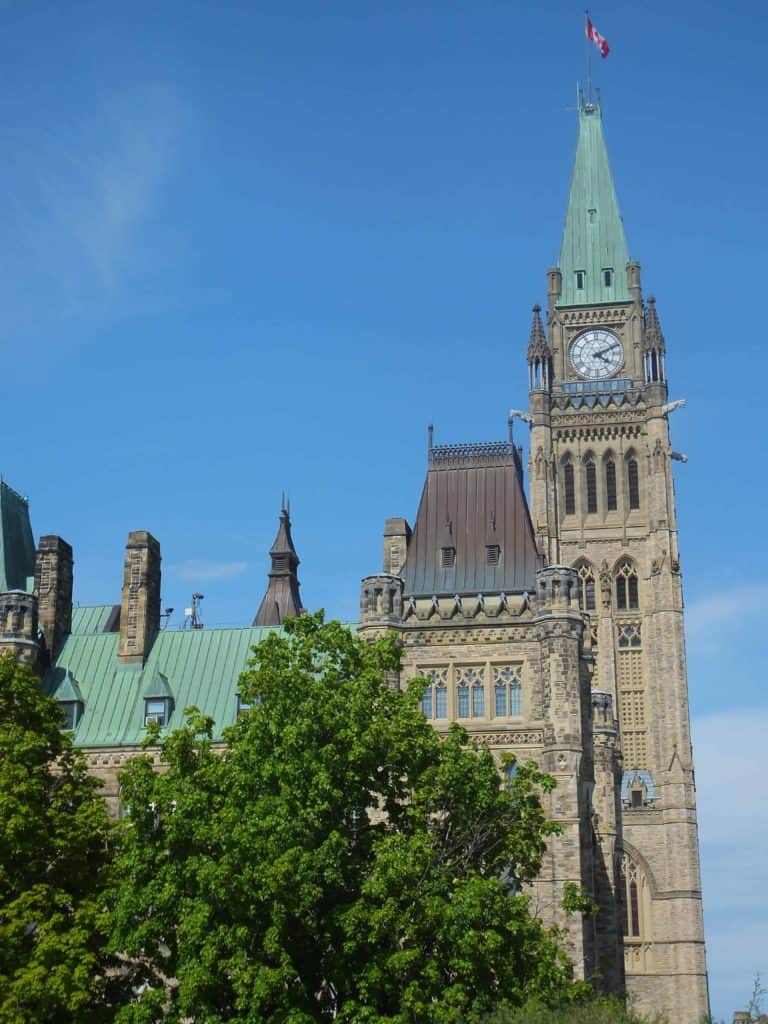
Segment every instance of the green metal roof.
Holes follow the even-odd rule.
[[[0,593],[12,590],[31,590],[35,571],[35,546],[29,516],[28,501],[0,479]]]
[[[138,746],[144,738],[144,699],[148,689],[154,689],[159,676],[164,676],[175,701],[167,727],[172,729],[182,725],[184,708],[193,704],[216,721],[215,736],[219,739],[223,728],[236,720],[238,680],[251,656],[251,648],[277,627],[160,631],[144,666],[122,666],[117,663],[119,634],[98,632],[73,634],[68,637],[55,663],[43,678],[43,691],[55,697],[75,686],[82,696],[84,711],[73,736],[78,747]]]
[[[94,606],[73,607],[71,633],[75,635],[83,635],[99,633],[103,632],[114,610],[114,606],[110,604]]]
[[[579,134],[558,266],[562,275],[562,291],[557,306],[579,306],[630,300],[626,277],[626,268],[629,258],[626,241],[603,134],[602,117],[599,103],[586,103],[580,97],[579,112]],[[611,284],[606,286],[604,279],[604,270],[611,270]],[[578,288],[577,273],[583,273],[583,287]]]

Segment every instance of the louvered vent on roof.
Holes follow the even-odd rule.
[[[486,564],[489,566],[496,566],[499,564],[500,556],[500,546],[496,544],[486,545]]]
[[[456,552],[454,547],[443,547],[441,550],[441,568],[452,568],[455,564],[455,558]]]

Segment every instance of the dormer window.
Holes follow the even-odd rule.
[[[603,282],[605,287],[611,287],[613,279],[613,270],[610,268],[605,268],[602,270]]]
[[[237,716],[239,719],[241,715],[249,711],[261,703],[261,699],[258,695],[249,700],[243,698],[241,694],[237,693]]]
[[[170,717],[171,709],[171,699],[167,697],[145,698],[144,726],[155,723],[162,727],[166,725]]]
[[[586,273],[582,270],[575,271],[576,285],[577,290],[583,290],[585,287],[585,281]]]
[[[456,548],[448,546],[441,548],[441,567],[445,569],[448,568],[453,568],[455,564]]]
[[[84,708],[83,701],[67,700],[65,701],[59,701],[59,706],[64,716],[64,723],[61,727],[66,731],[74,731],[77,727],[82,715]]]

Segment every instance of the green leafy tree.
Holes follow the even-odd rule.
[[[661,1014],[646,1016],[638,1012],[619,998],[588,995],[586,998],[560,1006],[547,1006],[534,999],[520,1008],[499,1010],[486,1018],[484,1024],[668,1024],[668,1018]]]
[[[144,992],[117,1018],[123,1022],[175,1021],[298,1024],[331,1019],[362,1024],[394,1021],[423,1024],[479,1021],[497,1004],[518,1005],[534,994],[546,1001],[567,999],[579,990],[553,933],[532,917],[523,887],[538,871],[547,836],[556,829],[545,816],[537,793],[554,784],[533,765],[518,765],[505,779],[488,751],[476,749],[458,727],[441,741],[418,710],[418,682],[406,693],[389,690],[382,681],[400,662],[392,637],[365,644],[339,623],[324,624],[319,614],[293,620],[256,647],[252,667],[240,680],[241,695],[253,705],[226,734],[223,753],[213,751],[211,722],[190,709],[186,726],[165,738],[162,751],[167,770],[157,775],[148,755],[132,761],[120,780],[132,819],[118,866],[114,945],[144,966]]]
[[[28,1022],[93,1022],[109,1018],[108,987],[104,949],[108,928],[104,913],[111,830],[103,799],[97,795],[98,783],[88,776],[82,756],[74,751],[69,736],[61,731],[62,715],[56,702],[44,696],[34,675],[8,655],[0,657],[0,1023],[9,1024]]]

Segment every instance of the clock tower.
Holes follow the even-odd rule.
[[[620,905],[626,982],[640,1009],[663,1009],[673,1020],[697,1024],[708,1009],[697,826],[685,656],[681,567],[678,546],[672,463],[685,458],[671,450],[668,418],[678,403],[669,401],[664,339],[653,297],[643,298],[640,264],[630,259],[604,140],[600,102],[580,99],[578,141],[558,265],[547,272],[547,313],[535,306],[528,350],[531,426],[530,472],[531,514],[539,551],[550,565],[568,565],[578,573],[580,605],[589,618],[592,649],[592,690],[615,709],[619,740],[611,752],[613,777],[622,779],[616,798],[618,821],[609,826],[610,814],[601,816],[598,792],[593,803],[596,839],[601,848],[607,883],[614,889]]]

